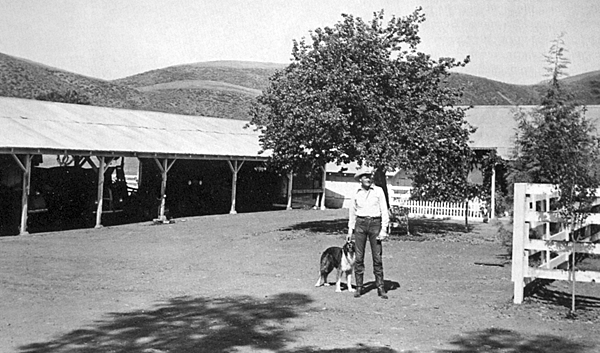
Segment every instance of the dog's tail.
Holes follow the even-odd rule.
[[[332,270],[334,268],[332,259],[332,255],[328,253],[323,253],[321,257],[320,264],[320,268],[319,277],[315,285],[317,287],[325,285],[329,285],[326,283],[328,275]]]

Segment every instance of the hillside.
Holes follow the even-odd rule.
[[[572,87],[571,88],[575,95],[582,103],[590,105],[593,104],[600,104],[600,70],[591,72],[566,78],[563,80]]]
[[[175,66],[151,71],[112,81],[116,84],[134,88],[144,93],[150,102],[148,106],[148,110],[167,111],[185,114],[213,116],[245,120],[249,119],[248,112],[251,103],[256,96],[260,95],[262,89],[268,85],[268,78],[279,69],[283,69],[286,65],[278,64],[251,62],[220,61]]]
[[[463,88],[464,90],[461,103],[465,105],[536,105],[539,101],[539,95],[535,87],[530,85],[513,85],[475,76],[464,74],[453,73],[450,78],[449,85],[455,88]]]
[[[17,97],[32,99],[41,94],[52,92],[64,92],[73,90],[86,97],[93,105],[111,107],[157,111],[180,114],[209,116],[245,120],[249,119],[248,112],[251,103],[268,84],[269,77],[279,70],[285,68],[284,64],[230,61],[218,61],[179,65],[150,71],[111,81],[92,78],[0,53],[0,96]],[[464,87],[464,95],[461,104],[470,105],[538,105],[540,95],[544,90],[544,85],[513,85],[471,75],[452,73],[448,84],[454,87]],[[600,104],[600,70],[575,76],[563,80],[571,89],[583,104]]]
[[[0,53],[0,96],[34,99],[38,95],[51,92],[65,92],[73,90],[86,96],[92,105],[110,107],[134,109],[142,109],[149,104],[147,98],[137,90],[126,86],[69,72]]]
[[[261,90],[268,85],[268,79],[276,70],[285,68],[285,64],[275,64],[252,62],[219,61],[215,62],[211,62],[181,65],[164,68],[165,69],[154,70],[128,77],[112,81],[117,84],[121,84],[136,87],[141,87],[174,82],[179,82],[186,81],[190,82],[199,81],[205,81],[222,82],[228,84],[249,88],[257,90]]]
[[[205,63],[177,66],[148,72],[118,80],[108,81],[88,77],[0,53],[0,96],[32,99],[43,93],[75,91],[89,100],[92,105],[99,106],[165,112],[179,114],[209,116],[245,120],[249,119],[247,112],[251,102],[268,82],[268,77],[274,73],[277,68],[284,68],[281,64],[223,62],[224,63]]]

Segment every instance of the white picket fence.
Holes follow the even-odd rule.
[[[484,220],[486,213],[486,205],[482,202],[478,200],[470,200],[468,204],[468,211],[464,202],[460,203],[444,202],[418,201],[409,199],[411,187],[392,186],[388,186],[390,200],[390,204],[404,207],[409,209],[409,217],[421,217],[449,219],[465,219],[465,212],[467,211],[467,218],[474,220]]]
[[[514,284],[514,303],[519,305],[523,301],[525,285],[537,278],[557,280],[575,280],[581,282],[600,282],[600,272],[575,270],[574,278],[571,278],[571,272],[567,270],[569,257],[574,253],[600,254],[600,232],[592,233],[592,225],[600,224],[600,214],[594,214],[588,217],[582,225],[574,230],[580,230],[584,235],[584,240],[575,242],[568,238],[571,233],[570,226],[563,223],[556,211],[550,208],[551,199],[559,197],[555,187],[549,184],[533,184],[517,183],[514,187],[514,210],[513,233],[512,268],[512,280]],[[542,262],[539,266],[530,266],[530,257],[537,254],[541,254],[540,258]],[[531,240],[531,234],[537,235]],[[600,189],[595,194],[600,196]]]

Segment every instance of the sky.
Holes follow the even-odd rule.
[[[387,21],[392,15],[404,18],[421,5],[427,20],[420,27],[421,44],[417,49],[434,57],[452,57],[461,60],[470,55],[471,61],[466,67],[454,71],[470,74],[512,84],[534,84],[546,79],[544,55],[548,53],[552,40],[564,32],[566,56],[571,62],[567,71],[570,76],[600,70],[600,0],[307,0],[31,0],[0,0],[0,52],[91,77],[110,80],[176,65],[219,60],[231,60],[290,63],[293,39],[309,38],[310,30],[331,26],[340,21],[343,13],[370,20],[374,12],[384,9]]]

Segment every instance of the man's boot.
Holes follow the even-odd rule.
[[[363,274],[356,274],[355,272],[356,290],[354,293],[354,297],[357,298],[361,297],[363,289]]]
[[[376,276],[376,283],[378,295],[381,299],[388,299],[387,292],[386,294],[385,288],[384,281],[382,276]]]

